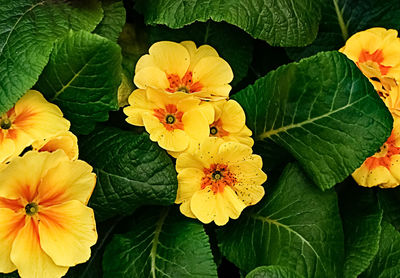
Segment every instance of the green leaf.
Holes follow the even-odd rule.
[[[400,188],[398,187],[396,188],[390,188],[380,189],[377,193],[379,204],[382,209],[383,209],[384,215],[384,219],[391,224],[398,230],[400,231]]]
[[[191,277],[196,278],[217,277],[216,267],[212,257],[209,240],[201,224],[196,221],[187,218],[175,212],[171,212],[172,208],[143,208],[135,214],[135,220],[132,224],[132,229],[128,233],[120,235],[115,235],[113,239],[106,249],[103,261],[104,278],[110,277],[129,278],[133,277],[137,278],[158,277]]]
[[[67,119],[71,121],[71,129],[74,133],[83,134],[88,134],[94,129],[96,122],[107,121],[109,110],[115,110],[118,108],[117,101],[117,91],[121,81],[121,55],[119,46],[107,39],[100,36],[83,31],[75,32],[71,31],[66,37],[58,41],[55,45],[48,64],[41,75],[38,82],[35,87],[44,94],[47,100],[56,104],[60,107]]]
[[[273,265],[269,266],[264,266],[258,267],[250,272],[246,277],[247,278],[303,278],[295,272],[285,267]]]
[[[126,12],[122,1],[112,0],[104,0],[102,5],[104,12],[104,16],[102,20],[93,32],[109,39],[114,42],[117,42],[119,36],[122,31],[124,25],[126,20]]]
[[[306,47],[300,48],[288,48],[287,52],[290,57],[295,60],[310,56],[322,51],[338,49],[344,45],[346,40],[352,35],[358,32],[369,28],[381,26],[387,28],[400,29],[400,1],[396,0],[389,0],[385,1],[375,0],[323,0],[327,2],[322,7],[321,11],[322,15],[318,36],[312,44]]]
[[[19,276],[17,271],[13,272],[8,274],[0,273],[0,278],[17,278],[21,277]]]
[[[400,259],[400,233],[390,224],[385,221],[383,221],[378,253],[368,268],[363,274],[358,277],[363,278],[392,278],[399,277],[400,271],[400,267],[399,263]]]
[[[383,212],[379,207],[375,194],[370,189],[362,188],[353,182],[343,184],[346,188],[339,196],[339,201],[343,223],[345,239],[345,253],[344,278],[355,278],[367,268],[378,251],[381,232],[381,224]]]
[[[325,52],[301,61],[283,66],[273,71],[238,93],[234,97],[242,106],[246,112],[247,124],[252,131],[256,141],[266,141],[271,140],[286,149],[295,157],[317,186],[324,190],[330,188],[345,178],[361,165],[366,158],[374,154],[390,135],[392,128],[392,118],[388,110],[375,91],[373,87],[357,68],[354,63],[338,52]]]
[[[228,0],[218,1],[200,0],[192,1],[172,0],[168,1],[164,0],[138,0],[135,8],[144,15],[146,24],[163,24],[173,28],[181,28],[196,21],[204,22],[210,19],[218,22],[224,21],[237,26],[256,38],[264,40],[270,44],[276,46],[304,46],[312,42],[315,38],[317,34],[320,17],[320,5],[319,1],[307,0],[260,0],[246,1]]]
[[[296,164],[289,164],[285,169],[278,183],[266,187],[266,195],[259,205],[246,211],[237,221],[232,222],[218,231],[218,237],[222,254],[244,271],[250,271],[258,266],[267,265],[278,265],[289,268],[296,273],[305,277],[342,277],[342,271],[344,250],[343,243],[343,233],[337,203],[336,193],[331,190],[324,192],[315,187]]]
[[[91,1],[75,1],[71,3],[65,3],[61,1],[29,0],[0,0],[0,114],[2,114],[10,109],[22,95],[36,83],[40,74],[47,63],[55,40],[67,33],[70,28],[74,30],[83,30],[92,31],[102,18],[102,11],[100,2],[95,0]]]
[[[95,211],[96,219],[101,221],[116,215],[129,215],[138,207],[145,204],[155,204],[166,205],[174,203],[177,187],[177,179],[174,164],[164,150],[160,149],[156,143],[151,142],[147,134],[135,134],[134,132],[126,131],[111,127],[104,127],[102,128],[97,128],[91,135],[80,138],[80,158],[92,165],[97,176],[97,183],[94,192],[90,201],[90,205]]]
[[[180,29],[171,29],[164,26],[151,27],[149,31],[149,38],[151,43],[163,40],[174,41],[179,42],[187,40],[191,40],[195,42],[198,47],[206,43],[216,49],[220,56],[228,62],[232,68],[234,75],[234,79],[231,84],[236,84],[246,76],[250,64],[252,60],[253,44],[253,39],[247,34],[241,30],[233,26],[226,23],[217,23],[210,20],[205,23],[198,22]]]

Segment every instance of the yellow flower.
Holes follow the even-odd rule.
[[[64,151],[71,160],[75,160],[79,158],[78,157],[79,152],[77,138],[71,131],[65,131],[57,135],[46,139],[36,141],[32,144],[33,150],[37,151],[42,152],[42,151],[53,152],[60,149]]]
[[[352,175],[355,180],[359,185],[368,187],[378,186],[384,188],[392,188],[398,186],[400,183],[400,119],[395,116],[394,127],[391,135],[378,152],[371,157],[367,158],[363,164]]]
[[[178,174],[178,188],[177,197],[175,203],[180,204],[180,211],[188,217],[197,218],[204,223],[209,223],[213,221],[218,225],[224,225],[228,222],[229,218],[237,219],[245,207],[256,204],[264,195],[264,189],[262,185],[268,178],[262,170],[262,161],[260,156],[252,154],[252,149],[245,145],[235,142],[225,142],[221,139],[211,137],[202,142],[199,147],[193,152],[187,152],[183,153],[177,158],[176,167]]]
[[[93,210],[86,205],[94,188],[96,176],[92,172],[92,167],[85,162],[79,160],[71,161],[62,150],[51,153],[30,151],[23,156],[14,158],[8,165],[0,171],[0,245],[0,272],[8,273],[18,269],[19,275],[23,278],[53,278],[62,277],[67,272],[69,267],[87,261],[91,253],[90,247],[96,243],[97,239],[96,227]]]
[[[128,117],[126,121],[131,124],[139,126],[144,126],[149,134],[152,141],[158,142],[159,146],[169,151],[180,152],[188,148],[190,140],[201,141],[209,135],[209,119],[213,118],[213,111],[209,109],[203,109],[200,105],[201,101],[198,99],[181,92],[173,94],[167,94],[162,91],[149,88],[147,90],[139,89],[135,90],[130,96],[128,100],[130,105],[123,110]]]
[[[388,90],[387,95],[384,95],[386,96],[382,98],[388,108],[393,116],[393,117],[397,117],[400,118],[400,86],[395,86]]]
[[[69,129],[70,123],[63,116],[62,112],[57,106],[46,101],[40,93],[31,89],[18,101],[12,109],[0,117],[0,162],[5,162],[11,158],[17,156],[27,147],[31,145],[34,141],[44,139],[53,136],[58,133]]]
[[[377,92],[382,96],[400,81],[400,61],[399,57],[400,49],[400,40],[397,36],[397,31],[392,29],[378,28],[373,28],[357,33],[348,39],[344,47],[339,50],[343,53],[350,59],[355,62],[360,69],[369,79],[374,86]]]
[[[203,45],[197,48],[193,41],[186,41],[178,43],[167,41],[162,41],[154,44],[149,48],[149,53],[141,57],[137,63],[135,71],[134,83],[139,88],[144,89],[148,87],[157,88],[171,93],[182,92],[195,95],[204,98],[227,98],[231,89],[230,83],[233,78],[233,73],[228,63],[221,58],[219,56],[215,49],[208,45]]]

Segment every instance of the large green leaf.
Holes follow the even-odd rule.
[[[380,27],[400,29],[400,1],[396,0],[388,0],[384,1],[376,0],[321,0],[326,2],[322,6],[322,16],[318,36],[312,44],[303,48],[291,48],[287,49],[288,55],[295,60],[313,55],[320,51],[324,51],[338,49],[343,46],[348,38],[355,33],[373,27]]]
[[[108,120],[108,111],[117,109],[117,91],[121,81],[121,52],[118,45],[103,37],[83,31],[75,32],[71,31],[66,37],[58,41],[55,45],[48,64],[41,75],[37,84],[35,87],[44,94],[47,100],[56,104],[60,107],[67,119],[71,121],[71,129],[74,133],[83,134],[87,134],[91,132],[95,126],[96,122]]]
[[[396,278],[400,277],[400,234],[392,225],[385,221],[383,221],[378,253],[368,268],[363,274],[358,277],[362,278]]]
[[[149,37],[151,43],[162,40],[166,40],[179,42],[187,40],[191,40],[195,42],[198,47],[204,44],[209,44],[217,50],[220,56],[228,62],[232,68],[234,76],[233,84],[237,84],[240,80],[246,76],[249,65],[252,61],[253,39],[247,34],[238,28],[226,23],[218,23],[211,21],[204,23],[198,22],[180,29],[171,29],[164,26],[151,27],[149,31]]]
[[[242,106],[246,112],[247,124],[253,132],[255,141],[266,141],[271,140],[287,149],[300,163],[304,169],[318,186],[323,189],[330,188],[340,182],[361,165],[365,158],[373,155],[391,133],[392,125],[391,115],[369,82],[358,69],[354,63],[338,52],[325,52],[301,61],[280,67],[233,96]]]
[[[94,171],[97,175],[97,183],[94,192],[90,201],[90,205],[95,210],[96,220],[102,220],[117,215],[130,215],[138,206],[146,204],[156,204],[165,205],[173,203],[176,197],[177,183],[176,173],[172,161],[165,151],[159,148],[156,143],[151,142],[147,134],[137,134],[111,127],[97,128],[91,135],[80,138],[80,158],[86,161],[94,167]]]
[[[374,192],[369,189],[361,188],[352,182],[342,184],[345,188],[339,196],[339,201],[343,224],[345,239],[345,251],[344,278],[355,278],[367,268],[378,251],[381,232],[381,224],[383,211],[380,209]]]
[[[75,1],[71,3],[66,3],[62,1],[28,0],[0,0],[0,115],[10,109],[23,94],[34,85],[47,62],[55,40],[61,37],[71,28],[74,30],[82,30],[92,31],[102,18],[102,14],[101,3],[96,0],[90,1]]]
[[[183,0],[138,0],[135,8],[144,15],[146,24],[163,24],[173,28],[180,28],[196,21],[200,21],[204,22],[210,19],[218,22],[224,21],[237,26],[256,38],[266,40],[269,44],[279,46],[304,46],[312,42],[316,38],[320,16],[320,5],[319,1],[307,0],[256,0],[248,1],[226,0],[213,1],[205,0],[181,1]]]
[[[337,203],[336,193],[331,190],[324,192],[315,187],[296,164],[289,164],[285,169],[278,183],[266,188],[266,195],[261,203],[252,209],[246,211],[237,221],[233,221],[218,231],[218,236],[221,252],[231,261],[244,271],[250,271],[258,266],[267,265],[278,265],[289,268],[302,276],[311,278],[328,277],[342,277],[342,271],[344,252],[343,233]]]
[[[122,30],[126,20],[126,12],[122,1],[114,0],[104,0],[102,5],[104,12],[104,16],[102,20],[99,24],[94,31],[94,33],[98,34],[111,40],[112,41],[116,42]]]
[[[382,189],[377,192],[380,207],[383,209],[384,215],[384,219],[391,224],[399,231],[400,231],[400,189],[398,186],[397,188],[389,189]]]
[[[134,278],[161,277],[191,277],[196,278],[217,277],[216,267],[212,257],[209,240],[201,224],[196,221],[187,218],[177,213],[173,212],[171,208],[143,208],[136,213],[130,232],[120,235],[115,235],[113,239],[106,249],[104,256],[103,263],[104,277]]]
[[[286,267],[278,266],[272,265],[274,266],[262,266],[257,268],[253,270],[247,275],[246,274],[246,278],[303,278],[295,272]]]

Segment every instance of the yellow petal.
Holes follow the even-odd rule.
[[[222,159],[220,155],[219,156],[219,151],[220,147],[224,142],[222,139],[214,137],[208,137],[201,143],[200,147],[196,152],[196,154],[203,163],[209,167],[210,164],[220,162],[221,158]]]
[[[207,224],[211,222],[215,219],[216,215],[216,196],[211,189],[208,187],[204,189],[196,192],[195,192],[191,200],[190,207],[192,212],[196,217],[198,219],[203,223]]]
[[[182,171],[187,168],[192,168],[197,169],[201,171],[203,171],[204,167],[209,166],[204,164],[202,160],[195,154],[191,153],[185,153],[187,152],[180,154],[176,161],[176,169],[179,174]]]
[[[234,132],[238,132],[242,129],[245,124],[246,117],[242,107],[241,108],[240,104],[233,100],[228,100],[223,107],[220,119],[221,119],[223,129],[231,133]]]
[[[182,121],[184,125],[184,129],[186,134],[187,134],[193,139],[200,142],[209,137],[210,129],[209,130],[209,125],[207,119],[204,115],[201,110],[195,109],[196,110],[189,111],[183,114]]]
[[[77,264],[85,262],[90,258],[91,252],[90,247],[96,243],[97,239],[96,225],[93,210],[78,201],[74,200],[60,205],[44,208],[40,213],[40,220],[39,229],[40,241],[42,248],[52,259],[58,266],[73,266]]]
[[[178,173],[178,185],[177,196],[175,202],[176,204],[183,202],[183,201],[191,198],[195,192],[201,190],[201,181],[204,176],[204,172],[197,168],[186,168],[184,169]]]
[[[253,205],[257,203],[262,199],[265,194],[265,191],[263,186],[256,186],[242,183],[238,183],[240,184],[235,185],[235,190],[239,199],[247,206]]]
[[[79,152],[77,138],[72,132],[68,131],[64,131],[56,136],[41,140],[36,141],[32,143],[33,150],[42,151],[53,152],[60,149],[64,151],[71,160],[75,160],[78,158]]]
[[[169,83],[166,74],[161,70],[157,67],[146,67],[137,72],[134,77],[134,82],[137,87],[141,89],[145,89],[149,87],[154,88],[161,89],[165,89],[169,88]]]
[[[376,186],[381,184],[388,183],[391,181],[392,177],[389,171],[386,167],[380,166],[370,170],[367,180],[366,186],[369,187]]]
[[[262,166],[258,165],[257,161],[250,161],[251,157],[244,157],[246,160],[234,163],[229,163],[229,170],[233,172],[240,183],[250,186],[254,186],[263,184],[267,179],[266,175],[261,169]],[[255,155],[254,155],[252,157],[260,157]]]
[[[27,217],[25,225],[18,234],[13,244],[11,254],[11,260],[17,267],[19,275],[23,278],[27,277],[32,278],[59,278],[66,274],[68,267],[59,266],[55,264],[51,258],[41,249],[39,239],[38,228],[32,217]],[[62,254],[63,248],[58,251]]]
[[[227,84],[233,80],[233,73],[231,68],[228,63],[219,57],[207,57],[200,60],[194,68],[193,71],[193,82],[200,82],[204,87],[217,86]]]
[[[184,41],[180,43],[180,44],[184,46],[188,51],[190,56],[190,65],[188,70],[192,72],[193,69],[202,58],[209,57],[219,57],[219,56],[216,50],[212,47],[208,45],[203,45],[198,48],[196,46],[194,42],[192,41]]]
[[[196,217],[193,213],[190,208],[190,199],[183,201],[179,207],[180,212],[187,217],[192,218],[196,218]]]
[[[18,151],[15,150],[15,144],[13,140],[9,139],[3,139],[0,143],[0,163],[4,163],[14,156],[15,156],[19,155]],[[1,129],[0,131],[1,133]]]
[[[176,130],[170,131],[165,130],[165,131],[160,137],[158,144],[163,148],[170,151],[179,152],[184,150],[188,147],[189,143],[189,138],[185,131],[178,129],[174,129]]]
[[[248,157],[252,154],[252,149],[249,147],[245,145],[235,142],[225,142],[220,146],[218,156],[221,162],[223,162],[229,164],[237,162],[243,160],[243,158]]]
[[[152,104],[152,102],[147,99],[146,94],[146,90],[142,89],[138,89],[134,91],[133,91],[131,95],[130,96],[129,95],[128,102],[130,106],[124,108],[123,111],[128,117],[126,120],[130,124],[139,126],[143,126],[143,120],[142,118],[144,113],[149,113],[149,111],[152,111],[155,107],[156,106]]]
[[[217,201],[217,205],[216,216],[214,220],[215,224],[220,226],[224,225],[228,222],[229,218],[236,219],[238,218],[243,210],[246,206],[238,197],[234,191],[229,187],[225,187],[223,192],[216,194]]]
[[[148,54],[144,54],[146,55],[141,56],[139,60],[137,62],[135,68],[135,74],[144,68],[149,67],[157,67],[152,56]]]

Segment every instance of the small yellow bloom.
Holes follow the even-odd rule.
[[[383,188],[392,188],[398,186],[400,183],[400,118],[395,117],[394,126],[391,136],[387,140],[378,152],[371,157],[367,158],[366,160],[352,175],[355,180],[359,185],[367,187],[379,186]]]
[[[209,223],[213,221],[218,225],[224,225],[228,222],[229,218],[237,219],[245,207],[256,204],[264,195],[264,189],[262,185],[268,178],[262,170],[262,160],[260,156],[252,154],[252,149],[245,145],[235,142],[226,142],[219,138],[215,138],[211,137],[202,142],[198,149],[193,152],[184,152],[177,158],[176,167],[178,174],[178,188],[177,197],[175,203],[180,204],[180,211],[188,217],[197,218],[204,223]]]
[[[147,90],[139,89],[135,90],[128,99],[130,106],[124,108],[124,113],[129,117],[125,120],[131,124],[139,126],[144,126],[149,134],[152,141],[158,142],[159,146],[169,151],[180,152],[188,148],[191,141],[201,141],[207,137],[209,133],[209,119],[213,118],[213,110],[207,109],[202,109],[200,100],[181,92],[173,94],[168,94],[162,91],[149,88]]]
[[[77,138],[71,131],[65,131],[57,135],[46,139],[36,141],[32,144],[33,150],[37,151],[42,152],[42,151],[53,152],[60,149],[64,151],[71,160],[75,160],[78,159],[79,152]]]
[[[400,61],[399,57],[400,49],[400,40],[397,36],[398,34],[396,30],[390,29],[380,28],[373,28],[357,33],[348,39],[344,47],[340,51],[346,55],[350,59],[356,63],[364,75],[368,77],[370,81],[374,86],[377,92],[382,96],[400,81]]]
[[[44,139],[53,136],[58,133],[69,129],[70,125],[69,121],[64,118],[62,112],[57,106],[46,101],[40,93],[31,89],[18,101],[12,109],[0,117],[0,162],[5,162],[11,158],[17,156],[27,147],[31,145],[34,141]]]
[[[388,94],[383,97],[382,98],[385,103],[385,104],[393,116],[393,117],[397,117],[400,118],[400,86],[395,86],[386,92]]]
[[[69,267],[87,261],[91,253],[90,247],[96,243],[97,239],[96,227],[93,210],[86,206],[94,188],[96,176],[92,172],[92,167],[85,162],[79,160],[71,161],[62,150],[51,153],[30,151],[23,156],[14,158],[8,165],[0,171],[0,245],[0,272],[8,273],[17,270],[22,278],[53,278],[62,277],[67,272]]]
[[[178,43],[167,41],[162,41],[154,44],[149,48],[149,53],[141,57],[137,63],[135,71],[134,83],[139,88],[144,89],[148,87],[157,88],[171,93],[182,92],[195,95],[204,98],[227,98],[231,89],[230,83],[233,78],[233,73],[231,68],[228,63],[219,56],[215,49],[208,45],[203,45],[197,48],[193,41],[186,41]]]

